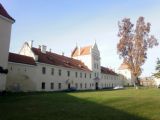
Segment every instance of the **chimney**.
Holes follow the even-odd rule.
[[[29,41],[29,47],[32,48],[33,46],[33,40]]]
[[[41,50],[42,53],[46,53],[46,51],[47,47],[44,45],[42,45]]]
[[[82,48],[78,47],[78,57],[81,53],[81,49]]]
[[[39,45],[39,49],[41,50],[41,45]]]
[[[62,52],[62,56],[64,56],[64,52]]]

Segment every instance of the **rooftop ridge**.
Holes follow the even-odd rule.
[[[2,16],[7,18],[15,22],[15,19],[12,18],[5,9],[1,3],[0,4],[0,15],[2,15]]]

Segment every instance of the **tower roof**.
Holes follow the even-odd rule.
[[[90,45],[91,46],[87,46],[80,48],[79,48],[76,46],[71,55],[71,57],[74,57],[83,55],[87,55],[91,53],[92,46]]]
[[[7,18],[13,21],[15,21],[8,13],[2,5],[0,2],[0,15],[2,15],[2,16]]]

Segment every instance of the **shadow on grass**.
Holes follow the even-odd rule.
[[[104,106],[90,101],[72,96],[67,93],[32,93],[26,94],[21,93],[23,94],[13,94],[5,96],[0,96],[0,120],[149,120],[146,118],[142,118],[142,117],[130,114],[123,111],[118,110],[108,106]]]

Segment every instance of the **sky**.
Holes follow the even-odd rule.
[[[89,45],[94,45],[95,41],[97,44],[100,52],[101,58],[101,65],[107,67],[117,70],[122,62],[117,53],[116,47],[119,40],[117,36],[118,31],[118,27],[117,23],[126,17],[131,19],[131,22],[135,24],[138,17],[141,16],[145,16],[145,21],[151,23],[151,34],[155,35],[160,43],[160,13],[159,15],[160,7],[160,0],[0,0],[0,2],[5,8],[8,12],[16,21],[12,27],[12,31],[10,47],[10,52],[18,53],[25,42],[34,41],[33,46],[38,48],[38,45],[46,45],[48,50],[51,49],[54,53],[62,54],[63,51],[66,56],[70,56],[71,52],[77,44],[80,48],[81,47]],[[141,76],[148,76],[152,75],[155,71],[156,61],[160,56],[159,52],[160,46],[148,50],[148,58],[143,66],[143,72]]]

